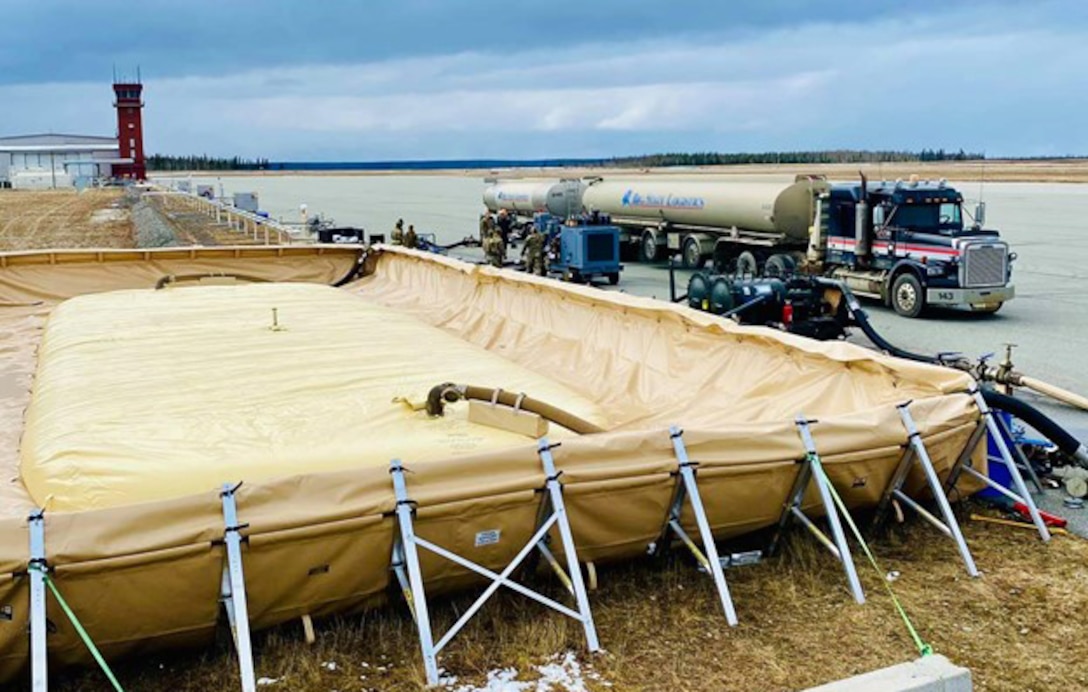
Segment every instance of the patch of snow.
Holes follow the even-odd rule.
[[[608,688],[612,684],[602,680],[596,672],[583,673],[581,665],[573,652],[569,651],[563,654],[556,654],[543,664],[533,667],[536,679],[520,679],[518,671],[512,667],[489,671],[484,686],[463,685],[457,686],[457,678],[443,673],[440,678],[439,685],[454,692],[588,692],[587,679],[598,681]]]
[[[263,677],[257,678],[256,684],[259,686],[267,686],[277,684],[281,680],[277,678]]]
[[[125,209],[109,208],[92,211],[90,222],[94,224],[105,223],[113,221],[120,221],[128,218],[128,213]]]

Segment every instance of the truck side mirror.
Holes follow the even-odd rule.
[[[885,209],[882,204],[878,204],[873,207],[872,214],[874,228],[879,228],[883,226],[885,222]]]
[[[980,202],[976,205],[974,214],[976,226],[981,227],[985,224],[985,218],[986,202]]]

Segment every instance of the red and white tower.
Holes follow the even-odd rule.
[[[142,84],[138,82],[114,82],[113,87],[115,94],[115,107],[117,111],[119,155],[123,159],[131,159],[132,163],[116,164],[112,167],[114,177],[141,180],[146,179],[145,154],[142,129]]]

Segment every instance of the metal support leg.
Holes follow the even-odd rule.
[[[538,453],[541,459],[547,479],[547,489],[561,539],[568,567],[569,577],[574,589],[576,602],[585,633],[587,647],[590,652],[598,652],[600,648],[588,599],[577,556],[576,549],[565,508],[559,476],[556,470],[550,446],[546,438],[540,438],[538,445]]]
[[[905,482],[914,461],[915,455],[914,446],[908,443],[905,447],[903,454],[877,506],[871,526],[871,531],[875,532],[881,529],[887,517],[892,501],[897,498],[896,491],[900,489]]]
[[[809,426],[809,421],[802,415],[795,420],[806,450],[808,461],[812,468],[812,474],[822,501],[839,559],[843,566],[851,592],[858,604],[865,604],[865,598],[845,535],[842,529],[840,518],[829,488],[830,480],[823,471],[820,459]],[[798,498],[798,507],[794,509],[800,514],[799,506],[800,498]]]
[[[971,461],[971,457],[986,433],[986,426],[985,421],[980,419],[972,433],[964,449],[960,454],[945,480],[944,487],[946,494],[950,493],[955,487],[960,476],[966,467],[970,465]]]
[[[407,492],[403,466],[399,459],[392,460],[390,467],[397,504],[395,512],[399,530],[394,546],[394,570],[416,621],[428,684],[435,685],[439,682],[437,655],[469,621],[498,589],[503,586],[576,620],[583,624],[589,652],[597,652],[600,648],[562,496],[562,489],[547,440],[542,438],[538,450],[547,476],[545,502],[550,503],[551,511],[543,515],[535,533],[500,574],[416,535],[414,531],[414,504]],[[477,599],[436,643],[433,639],[418,552],[419,547],[425,549],[488,579],[492,582]],[[561,567],[546,546],[546,538],[553,527],[558,527],[569,574],[564,576],[563,585],[573,592],[578,610],[573,610],[510,579],[511,574],[535,551],[542,552],[556,570],[561,572]]]
[[[662,552],[669,543],[670,531],[676,534],[713,579],[727,623],[731,626],[736,626],[738,621],[715,542],[705,511],[697,483],[695,469],[697,462],[690,461],[682,439],[683,431],[673,425],[669,431],[678,465],[676,488],[667,519],[655,547],[655,552]],[[690,502],[703,546],[702,552],[684,530],[680,523],[683,504],[687,498]]]
[[[909,437],[909,444],[924,472],[930,489],[943,517],[942,523],[923,509],[897,487],[892,490],[894,494],[921,513],[922,516],[955,541],[968,573],[972,577],[978,577],[979,573],[944,491],[909,409],[909,402],[899,405],[898,410]],[[898,482],[901,487],[906,476]]]
[[[434,647],[425,592],[419,562],[413,526],[414,505],[407,495],[403,465],[399,459],[393,459],[390,467],[396,499],[396,514],[400,535],[395,551],[399,554],[407,568],[409,589],[411,594],[409,606],[414,613],[420,640],[426,676],[429,684],[438,684],[437,652]]]
[[[33,692],[46,692],[48,688],[46,595],[45,574],[41,571],[47,568],[45,548],[44,517],[44,510],[38,509],[28,516],[29,537],[30,623],[31,682]]]
[[[811,479],[811,466],[807,457],[799,462],[799,469],[793,485],[783,505],[783,511],[765,552],[769,557],[777,554],[783,536],[791,521],[795,519],[797,515],[803,515],[799,510],[806,490]],[[826,538],[820,533],[820,537]]]
[[[221,494],[225,530],[223,535],[227,554],[227,563],[224,568],[221,586],[221,601],[224,605],[232,632],[239,663],[242,692],[255,692],[256,686],[241,549],[242,538],[241,530],[247,526],[238,522],[235,494],[240,485],[224,484]]]
[[[1007,422],[1008,420],[1007,416],[994,416],[995,422],[1009,445],[1009,449],[1013,456],[1018,466],[1023,472],[1027,473],[1029,479],[1039,493],[1044,492],[1044,488],[1034,468],[1016,443],[1010,426]]]
[[[1042,540],[1049,541],[1051,537],[1050,533],[1038,510],[1036,505],[1011,454],[992,413],[979,390],[975,388],[972,392],[975,402],[983,416],[988,430],[998,449],[1002,461],[1006,466],[1019,495],[1019,500],[1026,506]]]

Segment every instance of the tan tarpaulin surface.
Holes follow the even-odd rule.
[[[283,476],[387,464],[393,456],[428,462],[524,444],[524,436],[467,421],[467,405],[449,406],[446,416],[435,419],[396,400],[422,402],[433,385],[453,381],[526,392],[607,429],[607,416],[589,400],[524,367],[408,315],[332,287],[309,284],[259,283],[244,285],[131,290],[81,296],[62,303],[50,315],[39,350],[37,374],[21,446],[22,481],[37,504],[51,511],[89,510],[183,496],[242,479],[255,482]]]
[[[674,460],[666,425],[682,425],[691,455],[700,463],[700,482],[711,523],[722,538],[765,527],[775,522],[803,452],[792,421],[799,412],[819,419],[813,430],[831,478],[852,508],[871,504],[878,498],[900,456],[906,438],[894,406],[908,400],[937,468],[947,472],[979,418],[964,390],[972,383],[964,374],[880,356],[845,343],[820,344],[763,329],[741,328],[683,307],[482,268],[408,251],[387,251],[370,259],[370,276],[346,288],[364,301],[394,309],[545,378],[602,408],[614,431],[569,439],[555,451],[580,558],[600,560],[636,557],[656,538],[670,501]],[[220,501],[215,488],[172,498],[93,511],[47,513],[46,548],[59,585],[108,656],[206,638],[214,627],[223,557]],[[238,497],[240,520],[248,524],[245,562],[252,620],[259,628],[305,613],[320,614],[364,607],[385,591],[389,578],[393,497],[386,468],[368,464],[311,474],[302,463],[292,474],[243,484]],[[234,272],[284,280],[330,283],[344,276],[355,259],[349,250],[259,258],[239,253],[131,256],[84,253],[79,260],[53,263],[39,255],[0,260],[0,357],[6,374],[0,420],[8,478],[17,476],[17,447],[43,321],[58,300],[92,291],[149,287],[164,273]],[[532,442],[424,463],[404,453],[420,534],[493,568],[505,564],[532,533],[543,475]],[[34,503],[15,479],[6,487],[0,528],[0,605],[12,605],[15,623],[26,623],[26,513]],[[84,660],[85,652],[62,615],[51,608],[51,656],[58,661]],[[0,675],[10,675],[27,660],[25,628],[0,626]],[[427,554],[422,559],[429,592],[465,583],[464,570]],[[500,543],[474,548],[475,533],[500,528]],[[907,487],[913,493],[922,485],[916,475]]]

